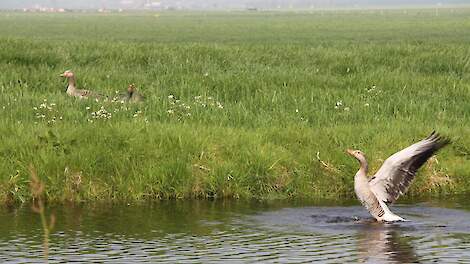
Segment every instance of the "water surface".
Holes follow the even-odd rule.
[[[58,220],[50,237],[50,263],[78,262],[87,263],[117,263],[136,262],[145,263],[309,263],[314,262],[323,263],[470,263],[470,206],[463,200],[450,201],[432,201],[394,206],[391,210],[411,221],[391,224],[382,224],[374,222],[362,207],[346,203],[341,206],[321,203],[270,202],[266,203],[239,201],[219,202],[197,201],[179,201],[134,205],[119,205],[105,204],[77,206],[62,206],[50,208]],[[43,262],[42,232],[39,216],[31,211],[27,205],[19,208],[0,208],[0,263],[26,263]]]

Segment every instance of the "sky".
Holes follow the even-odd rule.
[[[429,6],[438,6],[454,5],[470,3],[468,0],[0,0],[0,9],[18,9],[40,7],[49,7],[71,9],[93,9],[104,8],[115,9],[119,8],[130,9],[137,9],[146,7],[161,8],[209,9],[234,9],[253,8],[268,9],[279,8],[283,9],[290,8],[352,8],[381,7],[414,6],[424,5]]]

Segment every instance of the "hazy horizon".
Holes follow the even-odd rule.
[[[178,9],[241,9],[248,8],[271,9],[308,8],[308,9],[325,8],[351,8],[388,7],[425,6],[438,6],[443,7],[448,6],[468,4],[468,1],[462,0],[361,0],[181,0],[177,1],[167,0],[80,0],[73,1],[67,0],[23,0],[19,1],[11,0],[2,0],[0,3],[0,9],[22,9],[49,8],[80,9],[97,9],[101,8],[110,9],[167,9],[171,8]]]

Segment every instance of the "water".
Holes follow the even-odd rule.
[[[131,262],[166,263],[387,263],[470,263],[470,206],[463,201],[432,201],[394,206],[392,211],[412,221],[402,223],[382,224],[372,221],[364,209],[356,205],[332,206],[328,204],[276,202],[262,203],[236,201],[222,202],[187,201],[183,202],[165,202],[137,205],[113,205],[107,204],[80,206],[63,206],[50,208],[58,220],[50,237],[50,263],[80,262],[85,263],[127,263]],[[43,263],[42,231],[39,216],[31,211],[27,205],[20,208],[0,208],[0,263]]]

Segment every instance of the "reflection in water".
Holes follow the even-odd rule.
[[[419,263],[419,259],[413,247],[410,242],[411,238],[404,236],[400,231],[400,226],[395,224],[384,224],[370,221],[369,223],[365,223],[363,227],[359,229],[358,238],[359,251],[360,258],[371,263]]]
[[[470,262],[470,211],[450,209],[420,205],[395,208],[397,212],[413,221],[404,223],[384,224],[368,221],[368,213],[359,206],[331,207],[307,207],[300,205],[265,204],[241,202],[166,202],[133,206],[108,205],[80,206],[65,206],[52,208],[57,217],[57,224],[51,235],[50,263],[75,262],[124,263],[129,262],[152,263],[231,263],[312,263],[399,263],[438,262],[453,263]],[[26,207],[0,210],[0,263],[42,263],[41,228],[39,218]]]

